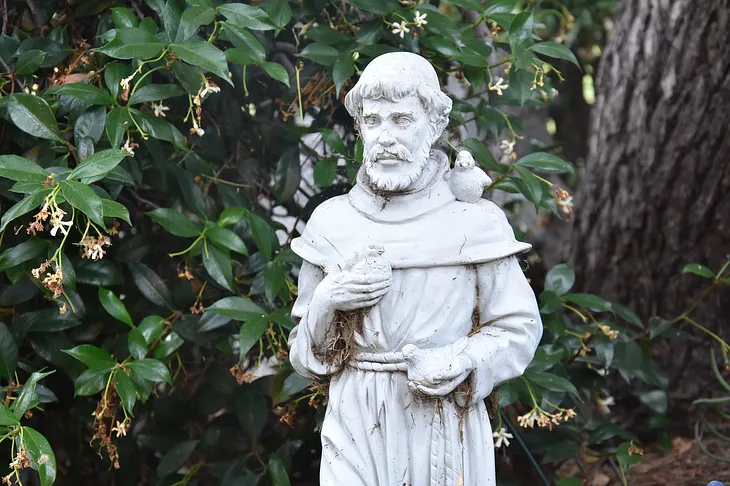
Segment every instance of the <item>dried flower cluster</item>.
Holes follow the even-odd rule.
[[[81,247],[81,257],[93,260],[101,260],[107,252],[103,249],[106,247],[111,246],[111,240],[106,236],[101,235],[97,238],[86,235],[82,238],[76,245]]]
[[[564,409],[558,408],[556,412],[551,414],[537,406],[526,414],[518,417],[518,421],[519,425],[525,428],[533,428],[536,423],[540,427],[545,427],[552,431],[553,425],[558,425],[562,422],[566,422],[576,416],[576,412],[572,408],[568,409]]]

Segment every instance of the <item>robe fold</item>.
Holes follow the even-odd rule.
[[[414,193],[384,197],[369,192],[361,181],[348,195],[327,200],[314,211],[302,236],[292,242],[292,249],[304,259],[299,278],[299,293],[291,314],[297,323],[289,338],[291,364],[302,375],[312,377],[331,375],[328,404],[322,428],[321,486],[486,486],[495,484],[493,438],[484,400],[498,384],[521,375],[533,357],[543,331],[535,298],[515,256],[531,247],[516,240],[503,212],[486,199],[473,204],[456,201],[444,178],[443,162],[437,160],[431,182]],[[383,257],[393,265],[392,285],[382,299],[365,314],[361,331],[355,334],[355,359],[340,367],[323,363],[313,351],[319,347],[332,318],[314,292],[327,272],[335,271],[348,259],[373,243],[384,247]],[[409,343],[421,348],[441,348],[467,336],[465,351],[476,366],[469,376],[471,391],[467,404],[457,404],[453,397],[425,397],[410,390],[401,349]],[[471,318],[478,313],[480,326],[475,329]]]

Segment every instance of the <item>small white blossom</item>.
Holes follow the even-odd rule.
[[[500,148],[503,152],[504,154],[509,155],[514,151],[514,147],[515,143],[514,141],[511,142],[507,140],[503,140],[500,144]]]
[[[427,13],[416,12],[415,15],[414,24],[418,27],[422,27],[426,25],[428,22],[424,19],[427,17]]]
[[[122,148],[122,150],[131,156],[132,156],[136,155],[133,149],[133,145],[130,138],[127,138],[126,142],[125,143]]]
[[[36,83],[34,83],[31,88],[33,91],[37,91],[39,89],[39,85]]]
[[[561,212],[562,212],[566,215],[572,214],[573,210],[573,196],[569,196],[564,200],[556,200],[556,204],[557,204]]]
[[[509,439],[513,438],[512,434],[508,433],[504,427],[501,427],[499,430],[493,433],[493,436],[495,440],[495,448],[500,448],[503,443],[505,447],[509,447],[510,444]]]
[[[51,216],[51,220],[50,220],[52,227],[50,231],[51,236],[55,237],[59,229],[63,235],[67,235],[68,233],[67,227],[71,227],[74,223],[71,221],[62,221],[62,215],[55,213]]]
[[[400,23],[394,23],[393,26],[392,33],[401,37],[399,38],[404,38],[405,33],[409,32],[411,31],[407,28],[407,24],[405,20]]]
[[[169,111],[169,107],[163,105],[162,101],[158,104],[157,104],[153,102],[151,104],[154,111],[154,115],[157,117],[166,117],[165,112]]]
[[[535,423],[538,418],[538,413],[536,409],[533,409],[527,414],[518,417],[518,421],[519,425],[525,428],[533,428]]]
[[[220,88],[215,83],[211,82],[206,78],[204,87],[201,90],[198,96],[202,101],[208,93],[216,93],[220,92]]]
[[[134,77],[134,74],[133,74],[128,77],[121,80],[120,85],[121,86],[123,90],[125,90],[129,89],[130,85],[130,83]]]
[[[352,53],[352,59],[354,60],[358,60],[360,57],[360,53],[357,51],[356,51]]]
[[[499,77],[494,85],[490,85],[488,89],[491,91],[496,91],[498,95],[502,95],[503,94],[502,90],[507,89],[509,85],[505,83],[503,78]]]
[[[613,397],[609,395],[604,398],[599,398],[601,397],[596,398],[596,402],[598,407],[599,412],[604,415],[610,414],[610,408],[608,407],[615,405],[615,401]]]

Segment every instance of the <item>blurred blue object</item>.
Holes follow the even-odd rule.
[[[706,486],[724,486],[724,483],[721,482],[716,480],[714,480],[707,484],[709,485]]]

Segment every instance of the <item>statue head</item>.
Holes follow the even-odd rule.
[[[382,191],[405,191],[420,177],[428,163],[431,147],[441,135],[447,124],[452,105],[451,99],[442,92],[435,70],[427,60],[416,54],[404,52],[394,52],[379,56],[368,64],[357,83],[345,98],[345,105],[349,113],[355,118],[364,143],[364,168],[372,186]]]

